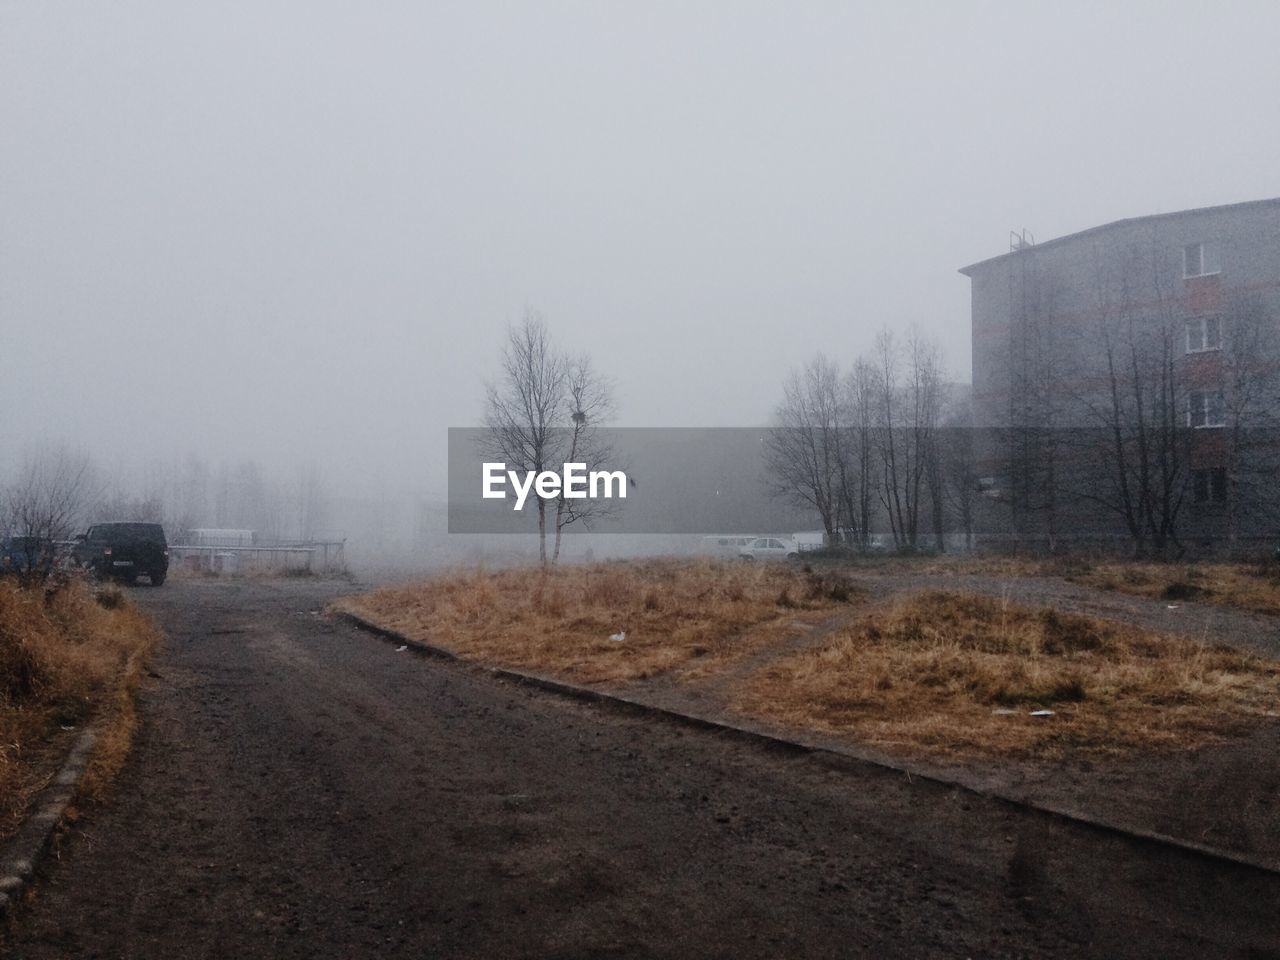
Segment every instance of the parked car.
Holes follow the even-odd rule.
[[[118,579],[132,584],[140,576],[147,576],[154,587],[162,585],[166,577],[169,563],[167,542],[162,526],[157,523],[131,522],[108,522],[95,524],[83,535],[77,538],[74,555],[77,564],[90,570],[98,579]]]
[[[8,536],[0,540],[0,573],[48,575],[54,569],[56,553],[54,542],[48,538],[36,536]]]
[[[737,557],[742,549],[749,546],[758,538],[754,535],[713,535],[702,537],[699,548],[699,554],[722,557],[731,559]]]
[[[754,540],[749,546],[742,548],[739,552],[740,559],[751,561],[760,560],[792,560],[798,558],[799,554],[797,545],[792,541],[775,538],[762,537]]]

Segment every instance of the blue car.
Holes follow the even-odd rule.
[[[47,538],[35,536],[8,536],[0,540],[0,574],[34,574],[46,576],[54,569],[56,552],[54,542]]]

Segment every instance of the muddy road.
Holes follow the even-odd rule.
[[[108,804],[90,809],[42,875],[3,943],[6,955],[23,958],[486,957],[1280,957],[1280,878],[1074,827],[869,767],[833,770],[816,761],[495,681],[475,668],[425,659],[318,614],[337,587],[300,583],[176,582],[134,593],[164,625],[168,639],[142,700],[143,729]]]

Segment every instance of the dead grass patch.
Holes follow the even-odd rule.
[[[1270,615],[1280,615],[1280,563],[1242,563],[1216,562],[1188,564],[1123,562],[1099,562],[1067,578],[1093,588],[1170,601],[1196,601],[1232,606]]]
[[[799,654],[767,667],[747,683],[737,707],[787,726],[849,736],[869,745],[931,752],[1058,755],[1067,752],[1114,752],[1133,747],[1181,747],[1197,745],[1244,729],[1280,703],[1280,664],[1225,647],[1210,647],[1121,623],[1012,605],[998,599],[935,590],[917,595],[839,630],[823,648]],[[1028,714],[1038,707],[1055,711],[1053,717],[1033,718]]]
[[[856,597],[858,590],[839,572],[815,573],[785,564],[739,564],[700,560],[663,559],[538,569],[461,571],[419,584],[387,588],[335,602],[333,609],[351,612],[410,637],[442,646],[470,659],[557,674],[585,683],[620,683],[675,670],[688,677],[749,654],[828,617]],[[610,638],[624,632],[621,643]]]
[[[959,577],[977,575],[997,577],[1056,577],[1097,589],[1173,602],[1192,601],[1219,604],[1271,615],[1280,615],[1280,561],[1244,562],[1213,561],[1194,563],[1150,562],[1114,559],[1091,559],[1071,556],[1043,558],[938,556],[917,558],[869,557],[839,562],[843,565],[873,573],[892,573]]]
[[[96,591],[78,579],[23,586],[7,580],[0,582],[0,835],[7,835],[19,824],[29,801],[60,763],[69,733],[63,727],[79,727],[92,718],[98,721],[99,737],[84,785],[89,796],[100,792],[124,760],[136,725],[133,696],[146,660],[159,641],[159,632],[152,622],[132,604],[118,587],[108,585]]]

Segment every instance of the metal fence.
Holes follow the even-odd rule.
[[[320,575],[331,575],[345,572],[345,540],[310,540],[306,541],[286,541],[248,546],[228,546],[180,544],[170,544],[169,551],[171,570],[178,572],[228,574],[258,571],[271,571],[309,573]]]

